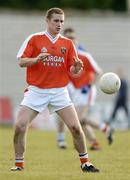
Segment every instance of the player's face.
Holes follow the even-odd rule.
[[[51,18],[52,19],[48,19],[46,20],[47,22],[47,29],[49,33],[53,36],[57,35],[61,30],[64,23],[64,15],[57,14],[53,14]]]

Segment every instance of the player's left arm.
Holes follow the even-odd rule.
[[[78,56],[76,48],[74,44],[72,43],[71,42],[71,46],[69,50],[69,70],[72,75],[78,75],[82,72],[83,68],[83,64],[82,60],[79,59]]]
[[[78,75],[82,72],[83,68],[83,63],[79,58],[74,56],[73,59],[73,63],[71,67],[70,66],[70,71],[72,74],[73,75]]]

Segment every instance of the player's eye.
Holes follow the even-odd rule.
[[[59,20],[54,20],[55,22],[59,22]]]
[[[57,20],[54,20],[56,23],[59,22],[63,23],[65,21],[61,20],[55,19]]]

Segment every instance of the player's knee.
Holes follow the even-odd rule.
[[[16,123],[15,127],[14,140],[14,144],[17,144],[19,139],[18,137],[20,136],[18,135],[22,136],[20,135],[24,136],[26,132],[26,126],[19,123]]]
[[[72,128],[73,135],[78,136],[81,134],[81,128],[82,127],[73,125]]]
[[[18,133],[19,132],[20,133],[21,132],[25,132],[26,130],[26,125],[22,123],[16,123],[15,127],[15,131]]]

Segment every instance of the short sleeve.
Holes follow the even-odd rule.
[[[24,42],[20,48],[17,54],[17,58],[26,58],[26,57],[30,58],[32,55],[34,47],[33,44],[33,39],[34,41],[33,36],[29,36]]]

